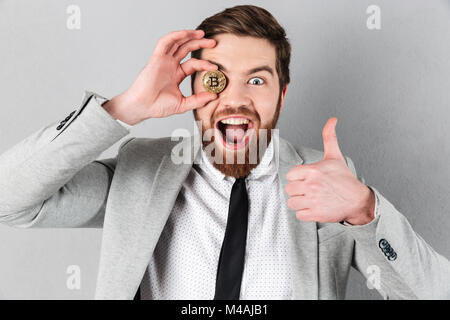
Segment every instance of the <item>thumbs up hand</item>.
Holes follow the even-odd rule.
[[[285,188],[286,192],[289,196],[287,204],[290,209],[295,210],[297,219],[304,221],[327,222],[338,222],[345,221],[353,225],[363,225],[373,220],[374,216],[375,197],[372,190],[358,180],[348,167],[339,147],[335,129],[337,118],[329,118],[323,129],[324,156],[323,160],[313,164],[298,165],[291,169],[287,174],[288,183]]]

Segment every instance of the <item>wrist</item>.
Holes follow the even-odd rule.
[[[365,186],[367,190],[366,191],[360,206],[355,215],[355,216],[344,220],[352,225],[362,225],[366,224],[370,222],[374,219],[375,215],[375,195],[373,191],[369,187]]]
[[[132,106],[135,105],[130,98],[123,94],[120,94],[109,100],[102,105],[102,106],[113,118],[131,126],[138,124],[141,120],[136,117],[136,113],[132,112]]]

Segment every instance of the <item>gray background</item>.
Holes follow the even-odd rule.
[[[293,1],[253,1],[271,11],[286,29],[293,48],[291,68],[292,80],[279,124],[281,135],[294,143],[322,149],[321,130],[329,116],[339,117],[337,132],[342,151],[353,159],[359,172],[406,216],[417,232],[441,254],[450,258],[449,236],[450,180],[450,137],[446,136],[450,101],[450,1],[387,0]],[[0,120],[0,154],[47,123],[60,120],[77,107],[84,89],[91,90],[110,98],[126,89],[150,57],[157,39],[172,30],[194,28],[206,17],[229,6],[245,2],[235,1],[43,1],[0,1],[0,85],[1,97]],[[77,299],[93,297],[100,249],[101,230],[19,230],[0,226],[0,295],[6,299],[22,298],[29,299]],[[193,130],[192,114],[188,113],[164,119],[146,121],[132,129],[132,135],[156,137],[168,135],[176,128],[184,127]],[[349,299],[380,299],[378,292],[368,289],[362,276],[352,271],[348,291]],[[66,268],[70,265],[80,265],[82,273],[82,290],[69,290],[66,286]],[[381,30],[371,31],[366,28],[366,9],[371,3],[381,7]],[[81,7],[81,30],[68,31],[66,7],[72,3]],[[118,144],[104,153],[102,157],[115,156]],[[188,82],[183,82],[183,92],[189,93]]]

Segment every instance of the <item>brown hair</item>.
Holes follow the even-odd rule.
[[[250,36],[267,40],[275,47],[276,53],[276,70],[279,76],[280,92],[290,82],[289,69],[291,46],[286,36],[286,32],[272,15],[272,14],[263,8],[251,5],[240,5],[225,9],[225,10],[205,19],[196,29],[202,29],[205,33],[205,38],[210,38],[216,35],[224,33],[229,33],[240,36]],[[200,59],[202,48],[191,53],[191,57]],[[191,88],[193,93],[195,74],[194,72],[191,77]]]

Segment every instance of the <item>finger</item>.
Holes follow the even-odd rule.
[[[190,38],[184,38],[180,40],[179,40],[171,46],[171,47],[168,51],[168,55],[169,55],[173,56],[175,52],[176,52],[178,48],[187,42],[193,40]]]
[[[180,65],[181,68],[183,72],[182,79],[177,79],[177,82],[181,83],[182,80],[186,77],[192,74],[197,71],[210,71],[217,70],[218,66],[209,62],[209,61],[197,59],[195,58],[191,58],[185,62]]]
[[[188,97],[183,97],[182,100],[180,107],[180,112],[183,113],[190,110],[200,108],[204,106],[209,102],[217,98],[217,95],[214,93],[206,92],[202,92]]]
[[[312,214],[312,210],[310,209],[303,209],[305,210],[300,210],[296,211],[296,218],[299,220],[307,222],[315,221],[317,220],[315,216]]]
[[[339,147],[336,133],[335,129],[338,119],[333,117],[328,120],[323,129],[322,136],[323,134],[324,154],[324,159],[337,159],[344,160],[343,156]]]
[[[287,201],[287,206],[291,209],[296,211],[306,209],[311,209],[313,204],[312,203],[310,199],[304,196],[292,196],[294,197],[290,197]]]
[[[187,42],[178,48],[178,49],[174,54],[174,58],[177,60],[181,61],[189,52],[197,50],[201,48],[211,48],[215,46],[217,42],[213,39],[208,39],[202,38],[204,39],[197,39],[191,40]]]
[[[168,53],[168,54],[173,56],[180,46],[181,46],[190,41],[194,40],[198,40],[204,38],[202,37],[197,36],[193,38],[189,37],[183,38],[177,41],[169,48]],[[204,31],[203,33],[198,33],[204,35]]]
[[[174,43],[170,49],[169,48],[168,54],[174,56],[175,52],[182,46],[188,42],[194,40],[198,40],[205,39],[202,37],[199,38],[197,37],[193,38],[184,38],[179,40]],[[207,38],[206,40],[208,40]]]
[[[155,48],[155,53],[162,55],[164,55],[168,53],[174,44],[175,45],[179,41],[185,39],[201,39],[204,35],[204,31],[200,30],[182,30],[180,31],[175,31],[168,34],[159,39]]]
[[[296,180],[291,182],[286,185],[285,190],[288,195],[292,197],[293,196],[302,196],[306,195],[307,189],[307,187],[304,181],[300,181]]]
[[[298,165],[289,170],[287,174],[286,175],[287,180],[290,181],[300,180],[304,180],[308,177],[310,173],[309,173],[313,164],[306,164],[304,165]]]

